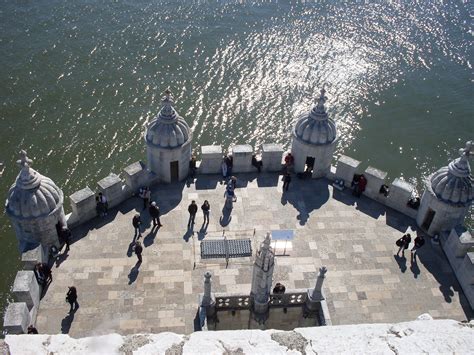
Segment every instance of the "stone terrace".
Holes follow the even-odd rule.
[[[333,324],[346,324],[408,321],[427,311],[435,318],[465,319],[472,315],[442,249],[428,241],[419,253],[419,262],[411,268],[410,260],[397,259],[395,242],[415,221],[366,198],[356,199],[347,191],[334,191],[327,180],[293,180],[289,192],[282,194],[282,178],[275,174],[243,174],[238,176],[237,197],[228,226],[221,227],[224,188],[216,176],[199,176],[191,186],[180,184],[154,186],[152,196],[162,210],[162,228],[155,234],[150,233],[148,213],[144,213],[147,229],[144,233],[143,263],[138,270],[135,266],[137,259],[130,251],[133,237],[132,217],[142,206],[142,201],[133,197],[111,212],[105,219],[96,219],[74,230],[75,241],[68,255],[53,271],[53,281],[41,302],[36,325],[41,333],[66,333],[78,337],[116,332],[123,334],[171,331],[178,333],[192,333],[198,304],[198,295],[203,289],[203,273],[209,269],[213,275],[213,292],[250,293],[252,258],[231,259],[227,270],[224,260],[201,260],[199,243],[202,238],[221,238],[224,227],[229,238],[252,238],[255,227],[254,252],[268,230],[295,229],[295,239],[289,256],[277,256],[273,282],[282,282],[288,288],[313,288],[319,266],[325,265],[329,269],[324,286]],[[200,206],[206,198],[211,203],[211,221],[205,235],[201,230],[202,212],[198,212],[194,235],[187,233],[188,205],[193,198]],[[78,287],[80,309],[73,315],[67,316],[69,306],[65,301],[66,286]]]

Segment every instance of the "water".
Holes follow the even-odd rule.
[[[72,2],[55,1],[0,0],[0,159],[6,163],[6,171],[0,182],[0,195],[5,196],[19,169],[14,163],[21,147],[28,151],[36,169],[53,179],[67,195],[87,185],[93,188],[97,180],[146,156],[142,135],[146,123],[158,112],[162,92],[169,86],[176,97],[176,107],[194,130],[194,145],[219,143],[226,148],[233,143],[249,143],[256,146],[264,142],[280,142],[289,148],[290,128],[296,116],[311,107],[323,86],[327,89],[329,114],[337,121],[341,139],[337,150],[388,172],[390,178],[401,176],[422,188],[422,177],[452,160],[467,139],[474,139],[471,28],[469,3],[431,1],[403,4],[392,3],[346,4],[286,2],[204,1],[107,1],[79,0]],[[19,262],[15,237],[7,219],[0,217],[0,309],[4,308]]]

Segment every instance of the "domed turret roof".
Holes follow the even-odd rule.
[[[330,144],[337,139],[337,131],[335,123],[332,119],[329,119],[325,109],[324,104],[327,99],[323,88],[317,104],[308,114],[305,114],[299,117],[294,128],[294,136],[305,143],[317,145],[323,145]]]
[[[149,123],[145,137],[147,144],[162,148],[168,148],[170,149],[179,147],[186,143],[190,138],[191,135],[189,126],[183,118],[179,116],[172,106],[174,103],[170,90],[165,90],[165,95],[162,99],[162,107],[158,115]]]
[[[432,175],[430,181],[432,190],[440,200],[451,204],[463,206],[469,206],[474,199],[474,184],[468,159],[472,149],[473,141],[466,142],[466,148],[460,150],[461,157],[454,160],[446,167],[441,168]]]
[[[20,153],[21,158],[17,163],[21,166],[21,170],[15,182],[9,190],[6,205],[6,211],[10,216],[18,218],[34,218],[48,215],[63,205],[63,193],[50,178],[43,176],[30,167],[32,161],[27,158],[26,152],[23,149]]]

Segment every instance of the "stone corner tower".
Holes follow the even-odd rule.
[[[327,99],[324,88],[322,90],[318,102],[309,113],[299,116],[293,129],[292,134],[292,143],[291,152],[294,157],[294,166],[295,172],[304,172],[307,166],[312,167],[312,177],[317,178],[324,177],[329,173],[331,164],[338,139],[338,134],[335,122],[329,118],[324,105]]]
[[[273,276],[275,257],[271,244],[270,233],[267,233],[266,237],[262,244],[257,254],[253,267],[253,271],[250,297],[251,299],[253,315],[258,322],[261,323],[265,322],[268,317],[268,313]]]
[[[166,90],[161,102],[162,106],[159,113],[148,125],[145,136],[145,140],[147,149],[147,156],[148,166],[151,171],[157,175],[160,181],[168,183],[182,180],[187,177],[189,168],[189,162],[191,158],[191,148],[192,134],[190,128],[184,119],[177,113],[173,107],[174,102],[170,90]]]
[[[417,216],[417,225],[430,235],[436,234],[442,231],[449,231],[458,224],[462,224],[471,206],[474,199],[474,184],[469,163],[469,157],[472,153],[474,142],[468,141],[465,148],[458,150],[461,156],[440,169],[429,176],[426,182],[426,188],[422,196]]]
[[[21,170],[14,183],[8,192],[5,208],[14,228],[19,244],[19,248],[21,253],[41,245],[48,248],[52,245],[59,246],[58,233],[58,227],[67,225],[64,213],[63,204],[64,197],[63,193],[50,178],[43,176],[30,167],[32,160],[28,159],[26,152],[22,150],[20,153],[20,160],[16,162],[20,165]]]

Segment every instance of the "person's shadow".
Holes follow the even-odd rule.
[[[128,284],[130,285],[135,282],[138,276],[139,272],[139,268],[141,264],[139,261],[135,264],[135,265],[130,271],[130,272],[128,276],[129,280]]]
[[[144,237],[143,242],[144,247],[147,247],[153,244],[159,228],[158,226],[154,226],[148,234]]]
[[[75,311],[69,313],[66,317],[62,319],[61,324],[61,333],[64,334],[68,334],[70,330],[72,323],[74,319]]]
[[[130,257],[133,255],[133,251],[135,244],[135,240],[134,238],[130,244],[129,243],[128,249],[126,254],[129,258]]]
[[[198,239],[199,241],[204,239],[207,233],[208,223],[206,223],[202,225],[201,228],[198,233]]]
[[[184,233],[183,238],[185,242],[189,242],[189,240],[192,236],[194,234],[192,226],[191,228],[187,230],[185,234]]]
[[[219,220],[221,226],[224,227],[230,224],[230,223],[232,219],[231,212],[232,210],[225,207],[222,210],[222,215]]]
[[[412,262],[411,263],[410,269],[412,272],[414,276],[414,278],[417,278],[420,273],[420,268],[418,266],[416,259],[416,257],[414,257]]]
[[[398,255],[394,255],[394,257],[396,261],[397,262],[401,272],[404,273],[407,269],[406,263],[406,259],[405,257],[401,257]]]
[[[67,259],[69,255],[68,252],[64,252],[63,254],[62,252],[56,260],[56,268],[58,268],[62,262],[63,262]]]

